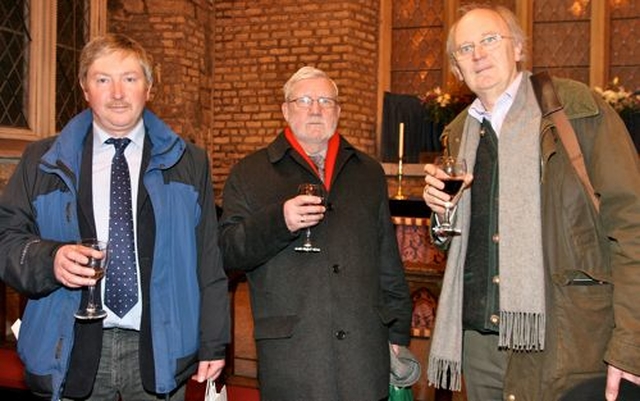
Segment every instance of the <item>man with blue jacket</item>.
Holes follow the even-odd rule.
[[[152,84],[152,67],[146,52],[138,43],[122,35],[109,35],[92,40],[82,51],[79,72],[80,83],[90,108],[73,118],[58,135],[29,145],[0,200],[0,278],[29,298],[18,339],[18,350],[26,369],[26,382],[33,391],[53,399],[114,400],[183,400],[188,377],[201,381],[219,376],[223,366],[230,325],[227,283],[217,242],[217,223],[207,153],[183,140],[145,107]],[[83,266],[92,250],[74,244],[83,237],[110,241],[109,267],[105,279],[96,282],[92,268]],[[73,314],[86,305],[86,287],[97,283],[108,317],[98,320],[77,320]],[[114,228],[114,221],[124,215],[123,224]],[[126,287],[119,287],[128,276]]]

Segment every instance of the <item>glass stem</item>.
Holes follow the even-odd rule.
[[[88,286],[88,295],[87,310],[91,310],[92,311],[96,309],[94,294],[95,290],[95,286]]]
[[[312,229],[308,228],[306,230],[306,235],[305,244],[303,245],[308,246],[312,246],[311,241],[311,230]]]
[[[447,226],[451,226],[450,216],[451,214],[451,207],[450,207],[447,205],[449,204],[445,205],[444,224]]]

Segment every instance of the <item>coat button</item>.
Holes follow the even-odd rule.
[[[344,330],[340,330],[335,332],[335,337],[339,340],[344,340],[346,338],[347,334]]]
[[[492,236],[492,240],[494,243],[498,243],[500,239],[500,237],[498,233],[497,233]]]
[[[332,269],[333,273],[340,273],[341,270],[340,265],[336,264],[332,266]]]
[[[507,398],[508,401],[514,401],[516,400],[516,396],[513,394],[509,394]]]
[[[500,279],[499,275],[496,275],[492,277],[492,283],[498,285],[500,283]]]
[[[490,316],[490,322],[495,325],[497,325],[499,322],[499,316],[494,314]]]

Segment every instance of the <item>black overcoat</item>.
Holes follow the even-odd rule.
[[[389,359],[388,342],[405,345],[409,342],[411,303],[389,210],[386,180],[380,164],[341,139],[330,190],[326,199],[327,211],[323,220],[311,230],[314,243],[321,248],[321,253],[297,253],[293,248],[302,243],[302,234],[289,232],[284,220],[283,203],[296,195],[298,184],[306,182],[320,182],[312,169],[281,134],[266,148],[246,157],[233,168],[225,185],[220,239],[227,269],[245,271],[248,278],[258,354],[260,390],[263,400],[284,401],[378,400],[386,396],[389,384]]]

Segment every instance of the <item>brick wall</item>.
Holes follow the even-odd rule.
[[[206,148],[213,119],[212,102],[213,59],[212,61],[213,0],[108,0],[108,30],[126,34],[141,42],[153,58],[155,82],[149,107],[171,126],[174,130],[186,139]]]
[[[195,0],[109,0],[109,30],[128,34],[141,42],[153,56],[157,81],[154,86],[150,106],[183,137],[208,149],[211,157],[214,185],[218,198],[231,166],[247,154],[268,144],[285,125],[280,110],[282,98],[281,87],[298,68],[305,65],[313,65],[326,71],[339,84],[342,107],[340,130],[355,146],[372,155],[376,154],[376,138],[375,129],[377,90],[378,5],[368,0],[287,0],[227,1]]]
[[[246,154],[269,143],[284,126],[280,108],[283,98],[281,88],[291,74],[303,65],[313,65],[326,71],[338,83],[342,105],[340,130],[354,145],[371,154],[375,154],[375,130],[377,78],[378,4],[369,0],[283,0],[275,2],[271,0],[241,1],[215,1],[214,89],[213,94],[215,120],[207,143],[212,153],[216,186],[221,185],[230,167]]]

